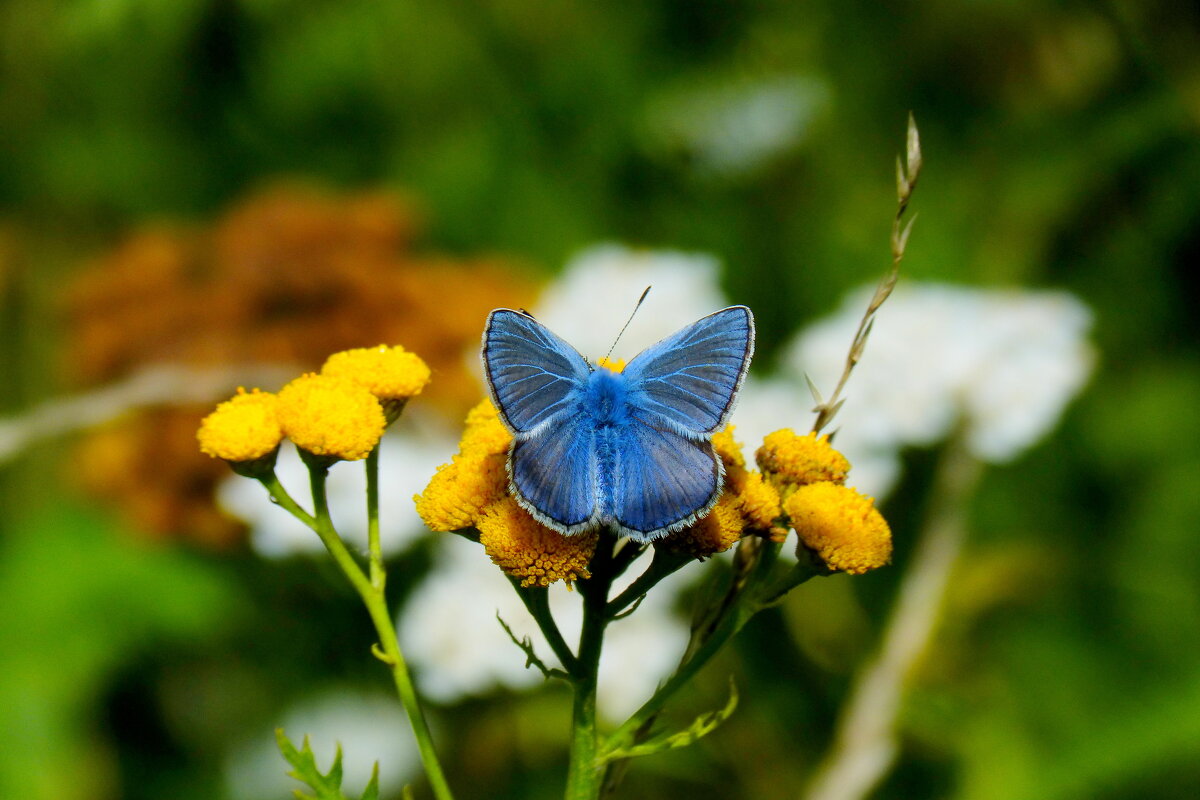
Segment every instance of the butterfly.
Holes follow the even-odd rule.
[[[725,426],[755,349],[753,316],[746,306],[733,306],[708,315],[642,351],[620,373],[592,365],[573,347],[525,312],[499,308],[490,314],[483,334],[482,359],[491,397],[513,439],[508,456],[509,489],[516,501],[543,525],[569,535],[605,526],[644,544],[687,526],[711,509],[721,493],[725,470],[711,443],[711,435]]]

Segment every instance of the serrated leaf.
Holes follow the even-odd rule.
[[[275,731],[280,752],[293,768],[287,775],[305,784],[314,791],[316,795],[308,795],[299,790],[294,790],[294,794],[302,800],[351,800],[340,790],[343,777],[343,755],[340,744],[337,748],[332,765],[327,773],[322,773],[316,762],[309,738],[305,736],[298,750],[286,735],[281,727]],[[371,778],[360,800],[379,800],[378,773],[378,762],[373,769]]]
[[[661,732],[631,746],[610,750],[597,757],[600,765],[617,760],[655,754],[663,751],[689,746],[713,731],[732,715],[738,704],[738,695],[735,684],[731,678],[729,699],[723,708],[700,714],[687,728],[673,733]]]
[[[361,797],[361,800],[379,800],[378,771],[379,771],[378,762],[373,765],[371,777]]]

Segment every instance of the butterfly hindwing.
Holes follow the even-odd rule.
[[[557,417],[570,414],[577,402],[590,370],[586,361],[574,348],[528,315],[507,309],[498,309],[490,315],[484,332],[482,354],[485,375],[502,419],[515,434],[528,433]]]
[[[516,439],[512,446],[509,463],[511,487],[523,507],[544,524],[566,533],[573,533],[593,526],[597,515],[598,480],[596,458],[595,431],[584,414],[576,414],[556,424],[554,428],[540,435]]]
[[[612,498],[615,520],[623,533],[638,541],[646,542],[683,527],[712,506],[721,491],[723,471],[721,464],[708,441],[684,437],[671,430],[635,423],[622,436],[616,452]]]
[[[667,426],[690,438],[715,432],[725,424],[749,364],[754,348],[753,317],[746,306],[733,306],[705,317],[646,349],[632,360],[624,371],[629,387],[628,398],[635,415],[651,426]]]

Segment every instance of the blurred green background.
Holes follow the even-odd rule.
[[[886,268],[895,165],[909,109],[920,125],[926,160],[905,276],[975,285],[1067,288],[1095,309],[1099,369],[1056,433],[1016,463],[987,472],[972,512],[973,537],[951,592],[948,614],[902,713],[900,763],[876,794],[887,798],[1192,798],[1200,796],[1200,371],[1195,313],[1200,236],[1200,15],[1175,2],[787,2],[577,1],[7,0],[0,10],[0,410],[11,418],[65,392],[103,385],[173,351],[154,347],[154,328],[122,330],[124,307],[160,302],[122,242],[157,225],[190,243],[281,178],[343,197],[402,196],[377,238],[419,262],[488,270],[497,292],[480,291],[471,312],[528,295],[580,248],[599,240],[712,252],[724,261],[727,294],[756,310],[763,371],[791,333]],[[83,489],[79,436],[40,441],[0,463],[0,797],[65,798],[228,798],[224,761],[230,739],[272,726],[291,703],[333,682],[386,691],[385,675],[366,655],[367,619],[329,569],[308,560],[263,562],[233,533],[195,535],[187,515],[128,514]],[[753,623],[684,703],[698,710],[720,703],[729,672],[737,675],[744,702],[731,723],[695,747],[633,764],[621,797],[796,798],[824,746],[853,669],[869,653],[909,554],[936,453],[910,452],[903,484],[885,506],[898,534],[895,567],[798,596]],[[553,687],[527,695],[493,695],[434,711],[461,797],[548,798],[560,795],[568,711],[564,692]],[[192,254],[168,277],[219,291],[221,257]],[[155,432],[132,462],[145,472],[170,470]],[[243,229],[198,248],[256,248],[253,213]],[[112,363],[98,365],[89,316],[104,313]],[[421,547],[397,563],[397,588],[429,567]],[[194,364],[245,354],[234,345],[201,354],[181,349]],[[284,317],[312,298],[299,290],[276,299]],[[256,353],[303,363],[321,355],[284,349]],[[351,213],[353,231],[374,231],[370,207]],[[194,413],[176,439],[190,442]]]

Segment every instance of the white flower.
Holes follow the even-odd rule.
[[[525,657],[496,620],[498,614],[520,640],[529,636],[539,656],[549,666],[560,665],[505,575],[487,558],[480,545],[455,536],[441,542],[437,560],[439,568],[422,581],[402,610],[397,634],[422,694],[445,704],[501,688],[518,690],[540,684],[544,678],[536,668],[525,668]],[[600,663],[597,706],[602,716],[620,722],[645,701],[676,664],[688,639],[688,624],[673,609],[680,588],[692,578],[685,569],[656,586],[632,615],[609,625]],[[568,645],[576,647],[582,620],[581,595],[557,583],[549,588],[551,610]],[[645,569],[649,555],[642,556],[614,587],[613,597]]]
[[[1095,356],[1087,338],[1092,315],[1080,301],[1065,292],[973,289],[939,284],[901,284],[880,310],[864,354],[845,389],[846,402],[835,421],[836,445],[854,465],[847,482],[875,495],[886,493],[894,476],[897,450],[906,446],[927,446],[947,437],[958,423],[964,426],[967,445],[976,457],[991,462],[1010,461],[1049,432],[1072,397],[1084,386]],[[794,387],[795,404],[790,409],[777,398],[787,394],[786,386],[770,385],[773,426],[807,429],[812,421],[803,375],[807,374],[825,393],[831,391],[841,373],[852,338],[873,288],[852,293],[838,313],[814,324],[800,334],[785,354],[780,379]],[[753,386],[742,397],[743,405],[762,405]]]
[[[343,790],[348,796],[359,797],[369,781],[374,764],[378,761],[380,786],[385,795],[393,793],[416,774],[419,764],[419,755],[405,716],[395,696],[377,692],[364,692],[352,689],[334,689],[307,699],[286,712],[281,721],[256,734],[253,739],[241,743],[227,756],[225,774],[229,795],[236,800],[273,800],[293,797],[293,790],[302,788],[300,783],[285,774],[292,770],[278,750],[273,729],[280,727],[299,750],[303,737],[308,736],[319,768],[327,773],[339,744],[343,751]]]
[[[593,361],[606,354],[646,286],[652,287],[643,304],[631,321],[613,355],[628,360],[645,348],[702,317],[727,306],[717,281],[719,260],[707,254],[657,250],[638,250],[615,244],[600,244],[582,251],[569,262],[561,276],[543,291],[534,312],[537,319]]]
[[[447,461],[456,448],[454,436],[433,419],[416,419],[405,416],[382,439],[379,462],[381,545],[386,556],[401,552],[427,530],[416,513],[412,496],[424,489],[437,466]],[[285,511],[272,503],[259,482],[232,475],[219,486],[217,498],[224,510],[250,524],[250,543],[260,555],[275,558],[301,553],[320,554],[324,549],[318,536]],[[327,485],[330,512],[337,529],[351,546],[365,552],[367,544],[366,485],[364,465],[360,462],[336,463],[330,470]],[[276,472],[282,484],[300,505],[311,510],[308,472],[291,443],[285,443],[279,454]]]

